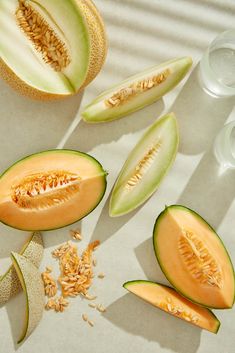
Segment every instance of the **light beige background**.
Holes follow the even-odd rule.
[[[80,224],[85,240],[78,246],[83,247],[91,240],[100,238],[102,245],[97,252],[98,264],[97,271],[105,271],[105,280],[95,280],[93,290],[98,296],[98,301],[107,306],[107,313],[102,315],[87,306],[87,302],[76,297],[64,314],[45,313],[40,325],[29,339],[19,347],[15,343],[22,327],[24,312],[24,297],[22,293],[0,309],[0,353],[52,353],[73,352],[88,353],[92,352],[135,353],[173,352],[178,353],[233,353],[235,345],[235,310],[216,311],[222,325],[217,336],[193,327],[150,306],[125,291],[122,287],[124,281],[134,279],[149,279],[167,283],[155,260],[151,243],[152,228],[156,217],[166,204],[181,203],[198,211],[217,229],[235,262],[235,202],[235,171],[230,171],[221,176],[212,152],[213,139],[227,120],[235,119],[234,99],[217,100],[206,95],[197,84],[197,64],[206,47],[217,34],[228,28],[234,28],[235,4],[234,0],[219,1],[187,0],[95,0],[106,22],[109,41],[109,52],[103,71],[86,90],[83,97],[77,96],[62,102],[42,103],[31,101],[12,91],[4,82],[0,82],[0,112],[1,128],[0,149],[1,153],[0,166],[2,171],[16,160],[27,154],[62,145],[66,139],[70,123],[78,123],[81,109],[94,97],[104,89],[126,77],[147,67],[178,56],[191,55],[194,61],[193,70],[183,83],[157,103],[122,120],[107,124],[93,126],[80,122],[64,147],[89,152],[98,159],[109,172],[107,193],[101,205]],[[158,191],[143,207],[128,215],[117,219],[110,219],[108,215],[108,196],[115,179],[127,155],[148,125],[167,111],[175,111],[180,126],[181,144],[175,164]],[[3,273],[9,263],[9,250],[18,250],[29,235],[0,225],[0,273]],[[44,233],[45,254],[41,269],[47,264],[57,266],[49,253],[55,246],[69,239],[68,229]],[[90,328],[82,320],[80,315],[85,312],[96,322],[94,328]]]

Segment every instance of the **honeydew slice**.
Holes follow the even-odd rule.
[[[0,304],[7,302],[11,297],[15,295],[22,290],[21,283],[18,277],[15,269],[13,265],[6,271],[6,273],[0,277]],[[20,251],[20,255],[24,256],[29,260],[38,268],[41,262],[43,254],[43,241],[42,236],[40,232],[34,232],[28,241]]]
[[[126,161],[118,177],[113,189],[110,201],[110,216],[114,217],[123,215],[135,209],[148,199],[158,187],[174,161],[178,148],[179,139],[177,123],[174,113],[170,113],[157,120],[146,132],[131,152]]]
[[[130,113],[138,110],[156,101],[176,86],[185,76],[189,70],[192,64],[192,59],[189,57],[181,57],[150,68],[136,75],[129,78],[99,95],[99,96],[86,107],[82,114],[84,120],[89,123],[105,122],[120,118]]]
[[[20,281],[26,297],[26,315],[25,322],[21,337],[19,338],[18,343],[20,343],[28,337],[34,330],[38,325],[42,317],[44,308],[44,288],[40,273],[34,264],[25,257],[14,252],[12,252],[11,255],[14,267],[17,273],[18,277]]]
[[[191,302],[179,294],[173,289],[167,286],[157,283],[149,281],[141,280],[137,280],[124,283],[123,287],[129,291],[147,302],[160,309],[166,312],[187,322],[195,325],[201,328],[209,331],[213,333],[217,333],[220,327],[220,323],[216,316],[208,309],[199,306]]]

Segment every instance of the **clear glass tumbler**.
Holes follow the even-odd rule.
[[[226,97],[235,95],[235,29],[231,29],[224,32],[217,36],[210,45],[207,49],[202,58],[200,62],[200,76],[202,87],[206,92],[213,96],[218,97]]]
[[[231,122],[226,124],[219,133],[216,138],[214,144],[214,153],[217,159],[221,166],[224,170],[231,168],[235,169],[235,121],[231,121]]]

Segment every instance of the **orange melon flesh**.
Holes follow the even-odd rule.
[[[17,229],[28,230],[46,230],[59,228],[72,223],[84,217],[94,209],[103,197],[106,186],[106,174],[99,162],[89,155],[77,151],[65,150],[50,150],[29,156],[10,167],[0,178],[0,221]],[[45,173],[59,170],[66,171],[78,175],[81,179],[79,182],[79,191],[58,203],[55,203],[46,207],[40,207],[40,202],[37,208],[22,208],[17,203],[12,200],[12,188],[27,177],[39,173]],[[57,202],[59,197],[57,196]]]
[[[183,206],[174,205],[167,208],[161,213],[156,222],[153,235],[153,239],[155,251],[158,261],[164,273],[176,290],[191,300],[207,307],[216,308],[229,308],[233,306],[235,288],[233,267],[228,254],[221,240],[212,228],[199,215]],[[201,242],[203,248],[209,253],[210,257],[206,265],[201,258],[197,258],[196,266],[193,270],[193,262],[186,264],[184,256],[191,256],[193,252],[189,253],[184,252],[186,248],[180,248],[180,239],[182,239],[182,232],[188,231],[194,234],[194,238],[193,251],[203,257],[203,249],[198,247],[198,241]],[[205,267],[207,272],[205,276],[201,278],[200,269],[214,261],[214,262],[219,270],[219,282],[217,286],[215,283],[210,284],[209,271],[209,267]]]
[[[220,322],[212,312],[208,309],[199,306],[191,302],[179,294],[173,289],[169,287],[156,283],[142,280],[133,281],[127,282],[123,285],[128,291],[132,293],[156,307],[161,309],[174,316],[184,320],[201,328],[209,331],[213,333],[217,333],[220,326]]]

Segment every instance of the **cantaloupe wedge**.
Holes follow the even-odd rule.
[[[217,333],[220,327],[220,323],[216,316],[208,309],[199,306],[191,302],[179,294],[173,289],[167,286],[158,283],[142,280],[136,280],[127,282],[123,285],[128,291],[132,293],[156,307],[170,314],[187,322],[195,325],[201,328],[209,331],[213,333]]]
[[[29,336],[38,325],[42,317],[44,308],[44,288],[40,273],[36,266],[25,257],[16,253],[12,252],[11,255],[14,267],[16,271],[20,281],[26,297],[26,315],[25,322],[21,337],[19,338],[18,343],[20,343]]]
[[[21,283],[19,279],[13,264],[6,272],[3,276],[0,277],[0,304],[7,302],[10,298],[18,293],[22,288]],[[24,256],[29,260],[38,268],[41,262],[43,254],[43,241],[42,236],[40,232],[34,232],[28,241],[20,251],[20,255]]]

